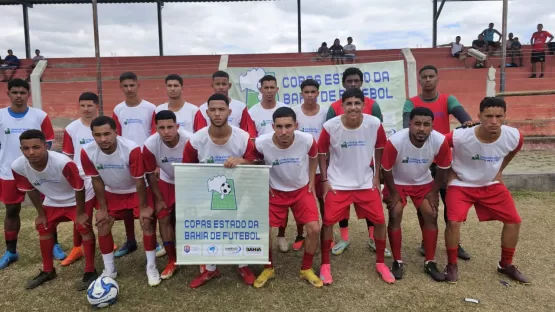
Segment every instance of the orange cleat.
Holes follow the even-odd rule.
[[[81,246],[77,247],[73,247],[73,248],[68,256],[61,262],[61,266],[68,266],[72,264],[84,256],[84,253]]]

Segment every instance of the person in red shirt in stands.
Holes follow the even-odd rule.
[[[438,69],[432,65],[426,65],[419,70],[419,81],[422,91],[420,95],[410,98],[405,102],[403,112],[403,128],[409,128],[410,112],[417,107],[428,107],[434,114],[433,130],[437,131],[444,135],[451,132],[450,126],[449,115],[453,115],[465,128],[474,125],[474,123],[469,115],[458,101],[456,97],[446,94],[442,94],[437,91],[437,85],[439,81]],[[447,223],[446,189],[442,186],[440,193],[444,207],[444,218],[446,225]],[[458,249],[458,257],[464,260],[468,260],[472,257],[459,244]],[[437,167],[435,163],[430,167],[433,177],[435,178]],[[423,241],[420,248],[421,255],[425,256],[425,251]],[[418,216],[421,227],[423,226],[423,220],[419,211]]]
[[[533,33],[531,38],[532,52],[531,56],[532,70],[532,75],[528,78],[536,78],[536,63],[541,63],[541,73],[538,78],[544,78],[545,60],[545,47],[555,38],[552,34],[547,31],[543,31],[543,24],[538,24],[537,29],[538,31]]]

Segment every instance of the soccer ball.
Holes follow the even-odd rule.
[[[226,182],[223,182],[221,186],[221,190],[222,194],[226,194],[224,195],[230,194],[231,190],[231,186]]]
[[[119,287],[116,281],[110,277],[105,276],[101,276],[89,285],[87,292],[87,298],[89,303],[95,308],[102,308],[107,307],[115,303],[117,299],[119,292]]]

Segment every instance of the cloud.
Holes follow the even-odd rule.
[[[241,53],[273,53],[297,51],[297,12],[296,1],[284,0],[273,2],[204,3],[165,3],[163,14],[164,51],[166,55]],[[302,0],[302,51],[315,51],[322,41],[330,43],[337,37],[344,43],[347,36],[352,36],[358,49],[384,49],[422,46],[429,47],[432,43],[432,3],[426,0],[397,0],[393,6],[377,0]],[[36,5],[29,10],[31,41],[31,49],[39,48],[46,57],[94,57],[94,49],[91,5]],[[101,55],[133,56],[158,54],[158,38],[156,4],[99,4],[100,45]],[[454,40],[455,36],[460,35],[467,46],[490,22],[495,22],[497,30],[501,30],[501,15],[502,3],[498,1],[480,2],[447,2],[438,21],[438,44],[447,43]],[[508,31],[527,40],[540,22],[545,25],[545,29],[555,31],[555,3],[551,0],[509,1]],[[24,39],[21,6],[0,6],[0,55],[5,55],[5,50],[12,48],[17,56],[24,57]]]

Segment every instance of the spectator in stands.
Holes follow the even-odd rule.
[[[484,39],[487,43],[487,49],[490,53],[496,50],[501,47],[500,43],[502,36],[500,32],[493,28],[494,27],[494,23],[490,23],[488,28],[484,30],[484,31],[480,34],[484,36]],[[494,41],[494,36],[495,34],[499,35],[498,41]]]
[[[9,48],[8,53],[8,54],[5,58],[1,67],[0,68],[3,72],[4,78],[1,82],[5,82],[11,80],[15,74],[20,65],[20,60],[16,57],[18,56],[13,55],[13,51]]]
[[[332,60],[334,64],[344,64],[344,59],[343,61],[344,53],[344,49],[340,44],[340,40],[336,38],[333,45],[329,49],[331,53]]]
[[[317,55],[317,60],[320,61],[326,60],[331,58],[330,51],[328,47],[326,42],[323,42],[321,46],[318,50],[317,52],[318,56]]]
[[[473,41],[472,44],[472,48],[473,48],[485,54],[488,54],[487,49],[488,51],[488,44],[486,40],[484,39],[484,35],[480,34],[478,37],[478,39]],[[487,61],[482,61],[476,60],[475,67],[476,68],[484,68],[485,66],[485,62]]]
[[[464,55],[464,46],[461,42],[461,37],[459,36],[457,36],[455,42],[451,42],[450,47],[451,45],[451,52],[452,56],[461,59]]]
[[[40,50],[36,48],[35,53],[36,54],[33,58],[33,64],[30,65],[28,69],[28,76],[27,81],[31,80],[30,79],[30,77],[34,69],[37,65],[39,61],[44,60],[45,58],[44,56],[40,55]]]
[[[515,57],[519,57],[519,64],[518,66],[522,67],[523,65],[523,61],[522,46],[520,42],[519,41],[518,37],[513,37],[513,33],[510,33],[508,37],[507,44],[507,56],[511,56],[511,66],[512,66],[516,67],[517,65],[515,61]]]
[[[531,38],[532,52],[531,56],[532,70],[532,75],[528,78],[536,78],[536,63],[541,63],[541,73],[538,78],[544,78],[545,60],[545,49],[548,44],[554,39],[553,35],[548,32],[543,30],[543,24],[538,24],[537,29],[538,31],[533,33]]]
[[[353,40],[352,37],[348,37],[347,40],[348,44],[343,47],[344,51],[344,56],[345,60],[349,60],[354,64],[356,56],[356,47],[353,43],[352,45]]]

